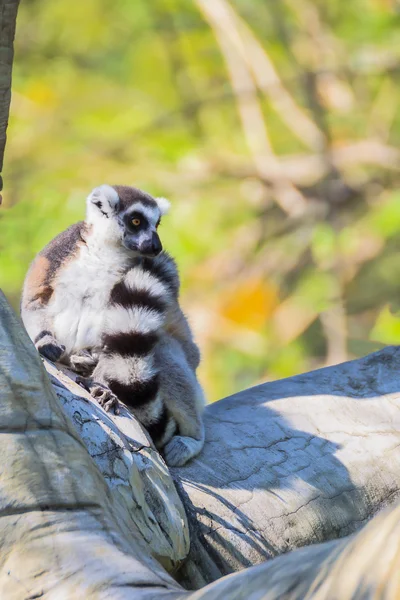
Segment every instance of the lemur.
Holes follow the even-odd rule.
[[[103,185],[94,189],[88,197],[86,219],[70,227],[55,238],[37,255],[26,276],[21,300],[21,315],[29,335],[41,355],[53,361],[61,361],[87,377],[78,379],[106,409],[118,411],[119,401],[123,402],[145,427],[170,466],[181,466],[200,452],[204,443],[202,415],[204,396],[196,375],[200,354],[187,321],[179,305],[179,277],[174,260],[164,251],[157,230],[162,216],[168,211],[169,203],[165,198],[155,198],[133,187]]]

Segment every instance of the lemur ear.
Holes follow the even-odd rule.
[[[97,187],[92,190],[88,197],[88,201],[97,206],[100,210],[108,206],[114,208],[118,204],[119,198],[118,194],[112,186],[105,184],[102,185]]]
[[[170,203],[166,198],[162,197],[157,197],[155,199],[161,213],[161,215],[163,215],[167,214],[170,208]]]

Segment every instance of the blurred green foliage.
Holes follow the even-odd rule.
[[[135,1],[86,0],[72,5],[67,0],[25,0],[20,7],[17,30],[11,115],[4,169],[4,202],[0,215],[0,285],[16,308],[24,275],[33,256],[57,233],[84,216],[84,200],[91,188],[103,182],[133,185],[172,199],[172,212],[164,221],[161,232],[165,247],[177,258],[183,281],[182,303],[191,320],[204,355],[201,378],[211,401],[250,385],[367,353],[385,343],[399,343],[400,241],[399,153],[400,127],[398,78],[400,70],[400,6],[392,0],[313,1],[309,0],[216,0],[212,2],[175,0]]]

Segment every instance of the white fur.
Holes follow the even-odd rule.
[[[107,184],[103,184],[93,189],[89,195],[87,199],[88,203],[94,204],[92,203],[99,201],[103,204],[105,211],[108,207],[113,209],[117,204],[119,200],[118,194],[115,189],[111,186]]]
[[[122,230],[119,225],[114,213],[114,209],[119,199],[116,191],[110,185],[103,185],[92,190],[87,199],[87,205],[86,222],[92,226],[95,235],[91,237],[92,246],[96,246],[100,247],[106,244],[120,249],[122,242]],[[101,210],[95,203],[101,201]]]
[[[130,384],[132,380],[137,381],[139,380],[145,382],[152,378],[156,374],[156,369],[154,364],[153,357],[148,355],[144,357],[136,357],[129,360],[117,354],[115,354],[108,356],[102,355],[102,369],[111,373],[115,373],[115,378],[123,384]]]
[[[170,415],[169,418],[164,434],[160,440],[158,441],[157,446],[159,448],[163,448],[168,441],[172,438],[176,430],[176,422],[174,418]]]
[[[151,295],[159,297],[168,297],[170,291],[157,278],[147,271],[145,271],[139,267],[134,267],[126,274],[125,281],[126,285],[132,289],[149,292]]]
[[[134,408],[133,411],[137,417],[145,426],[155,422],[158,420],[163,410],[163,403],[160,397],[158,395],[153,401],[140,407]]]
[[[94,251],[96,247],[103,254],[105,250],[105,245],[117,249],[122,253],[122,231],[115,218],[107,218],[103,215],[102,215],[97,207],[92,206],[87,212],[86,222],[93,227],[93,231],[95,231],[95,236],[91,235],[90,238],[90,242]]]
[[[54,336],[66,346],[66,353],[72,354],[86,348],[95,348],[101,345],[102,336],[105,332],[130,331],[134,330],[146,333],[158,329],[163,323],[163,317],[159,313],[138,307],[128,311],[120,307],[108,308],[110,290],[122,277],[127,267],[129,258],[121,243],[109,244],[120,233],[115,230],[116,224],[115,219],[106,219],[97,209],[90,214],[95,234],[88,235],[87,244],[78,249],[78,255],[63,267],[57,276],[53,295],[47,308],[47,313],[53,325]],[[144,290],[159,298],[168,296],[168,290],[156,277],[136,266],[126,274],[126,285],[139,290]]]
[[[164,318],[162,314],[145,307],[135,306],[131,308],[126,308],[119,306],[113,306],[108,309],[105,325],[105,333],[124,333],[135,332],[145,334],[156,331],[162,327],[164,323]]]
[[[161,215],[163,215],[167,214],[170,208],[170,202],[164,197],[156,197],[155,200],[159,208]]]
[[[31,339],[35,340],[36,336],[44,330],[49,329],[46,325],[46,320],[47,316],[46,309],[26,310],[23,305],[21,308],[21,314],[23,321],[25,327]]]
[[[55,338],[61,340],[66,347],[67,354],[74,353],[82,349],[100,345],[107,313],[106,309],[111,289],[121,278],[126,266],[127,256],[121,249],[104,245],[99,237],[89,236],[87,245],[80,247],[78,256],[72,260],[57,275],[53,295],[48,306],[48,313],[52,322]]]

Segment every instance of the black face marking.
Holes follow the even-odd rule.
[[[108,379],[108,386],[117,397],[124,403],[133,408],[143,406],[153,401],[156,397],[159,387],[158,373],[146,381],[135,381],[130,384],[124,384],[114,379]]]
[[[94,205],[98,207],[101,213],[107,218],[109,218],[109,214],[102,210],[102,205],[101,201],[96,201],[98,202],[93,202]]]
[[[136,332],[131,332],[127,333],[121,333],[104,336],[103,340],[104,346],[104,351],[108,354],[116,353],[122,356],[144,356],[150,353],[153,349],[158,340],[158,335],[155,333],[149,333],[145,334]]]
[[[162,438],[165,432],[168,422],[168,413],[164,405],[161,415],[156,422],[149,424],[146,428],[154,443],[156,444],[158,440]]]
[[[159,254],[162,249],[162,244],[151,220],[139,210],[137,209],[130,212],[123,213],[120,223],[124,227],[123,240],[123,245],[128,249],[137,252],[143,256],[153,257]]]
[[[150,226],[149,222],[146,216],[142,213],[138,211],[133,211],[124,215],[124,223],[128,230],[134,233],[138,233],[149,228]],[[134,220],[138,220],[140,224],[136,225],[133,222]]]
[[[110,299],[111,304],[122,306],[124,308],[128,308],[136,306],[153,310],[159,313],[163,313],[166,308],[166,304],[162,298],[156,297],[146,290],[138,290],[127,287],[125,283],[121,281],[114,286],[111,292]]]

